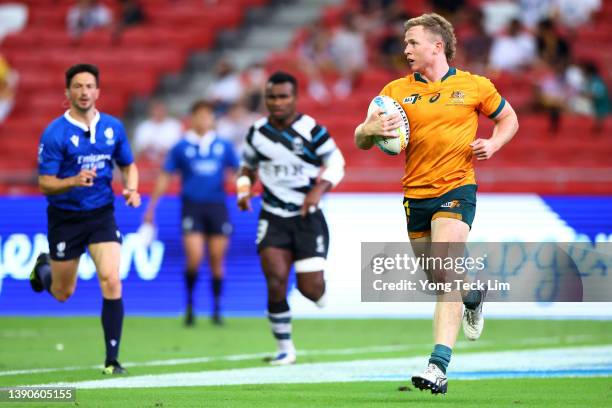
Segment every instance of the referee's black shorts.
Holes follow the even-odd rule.
[[[89,244],[105,242],[122,242],[121,234],[117,227],[114,212],[114,205],[110,204],[93,210],[85,211],[70,211],[51,206],[47,207],[48,225],[48,239],[51,259],[59,261],[79,258]]]

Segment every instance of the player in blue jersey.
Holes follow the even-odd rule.
[[[198,276],[198,270],[205,255],[204,248],[207,247],[209,264],[212,275],[213,308],[212,321],[216,324],[221,324],[220,303],[224,273],[224,259],[232,228],[228,216],[224,184],[226,172],[238,170],[239,161],[231,144],[217,137],[215,127],[213,105],[205,101],[194,102],[191,112],[191,129],[186,133],[185,137],[174,146],[169,153],[153,192],[143,222],[153,223],[155,209],[160,197],[167,189],[172,173],[179,172],[182,180],[182,219],[183,241],[186,257],[186,269],[185,276],[187,295],[187,304],[185,322],[186,326],[192,326],[195,321],[193,294]]]
[[[66,301],[75,291],[80,256],[88,249],[97,271],[103,298],[101,317],[106,349],[106,357],[103,374],[124,374],[124,370],[117,360],[122,330],[124,310],[122,298],[122,287],[119,273],[121,236],[114,217],[114,195],[111,186],[114,161],[122,171],[124,186],[123,195],[128,206],[140,207],[140,196],[138,192],[138,171],[134,162],[124,127],[118,119],[98,111],[94,106],[100,94],[98,67],[87,64],[78,64],[69,68],[65,73],[66,95],[71,107],[63,115],[51,122],[42,135],[38,151],[39,173],[38,181],[40,190],[47,196],[48,234],[50,254],[41,253],[29,278],[33,291],[41,292],[45,289],[60,302]]]

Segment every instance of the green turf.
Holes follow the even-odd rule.
[[[450,407],[491,406],[522,406],[526,407],[611,406],[611,378],[587,378],[583,379],[539,379],[451,381],[447,397],[436,397],[420,392],[397,392],[398,383],[388,382],[329,384],[199,387],[117,390],[78,390],[79,406],[149,406],[153,407],[190,406],[397,406],[428,406],[431,402]],[[0,321],[0,371],[44,368],[83,367],[77,370],[30,374],[0,375],[0,386],[8,386],[101,379],[100,369],[91,367],[102,363],[104,354],[99,319],[94,317],[48,318],[2,317]],[[178,318],[145,318],[127,317],[125,323],[120,359],[124,362],[141,363],[156,360],[221,356],[271,352],[275,348],[265,319],[229,319],[224,327],[219,328],[202,319],[194,329],[185,329]],[[299,363],[421,356],[425,359],[431,349],[431,322],[427,320],[308,320],[296,319],[294,323],[294,339],[299,350],[326,350],[328,353],[300,357]],[[498,320],[488,319],[483,337],[477,342],[459,341],[454,353],[513,350],[571,346],[612,344],[612,321],[560,320]],[[167,366],[135,366],[130,369],[131,375],[182,372],[265,366],[259,357],[240,361],[223,360]],[[362,348],[375,346],[404,346],[400,351],[357,351],[353,354],[334,354],[333,349]],[[56,345],[62,343],[63,351],[56,350]],[[66,404],[52,404],[58,407]]]

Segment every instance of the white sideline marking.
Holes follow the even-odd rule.
[[[250,354],[244,354],[220,356],[210,356],[178,359],[156,360],[141,362],[126,362],[122,364],[125,368],[136,367],[159,366],[169,366],[195,364],[200,364],[223,361],[239,361],[256,360],[269,357],[274,353],[254,353]],[[298,350],[300,356],[341,355],[352,355],[376,352],[383,352],[405,351],[432,346],[428,343],[426,344],[392,345],[360,347],[339,349],[307,350]],[[586,335],[571,335],[552,338],[546,337],[517,339],[509,344],[524,345],[537,345],[541,344],[554,345],[562,342],[570,344],[586,341],[595,337],[588,334]],[[0,371],[0,377],[5,376],[35,374],[66,371],[93,370],[101,369],[102,365],[91,365],[87,366],[76,366]],[[476,342],[460,341],[456,344],[455,349],[476,349],[494,344],[494,342],[486,340],[480,340]]]
[[[168,366],[194,364],[224,361],[234,361],[257,360],[272,356],[274,353],[253,353],[249,354],[187,358],[178,359],[156,360],[141,362],[127,362],[121,365],[127,368],[132,367],[161,366]],[[404,351],[420,347],[427,347],[426,343],[419,345],[396,345],[376,346],[336,349],[312,350],[300,350],[298,355],[303,356],[336,355],[349,355],[362,354],[374,352],[387,352]],[[27,374],[49,373],[50,372],[101,369],[102,365],[91,365],[89,366],[74,366],[54,368],[26,369],[22,370],[0,371],[0,376],[5,376]]]
[[[410,375],[423,369],[426,362],[426,357],[391,359],[373,359],[342,362],[299,364],[283,367],[265,367],[138,376],[66,383],[55,383],[36,385],[41,387],[58,386],[82,389],[117,388],[135,388],[232,385],[253,384],[310,383],[373,381],[407,381]],[[541,349],[521,351],[491,352],[483,352],[459,355],[453,358],[450,374],[451,378],[455,372],[459,378],[498,378],[529,377],[532,372],[545,376],[549,373],[554,376],[577,376],[584,372],[589,376],[605,375],[610,376],[612,372],[612,345],[582,347]]]

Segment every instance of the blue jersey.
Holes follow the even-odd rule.
[[[224,177],[225,169],[229,168],[237,169],[239,165],[239,160],[231,144],[217,137],[212,131],[199,138],[195,133],[190,131],[185,137],[174,146],[168,154],[164,167],[165,172],[172,172],[179,171],[182,179],[182,198],[195,202],[218,203],[225,203]]]
[[[83,211],[96,209],[114,202],[114,196],[111,186],[113,171],[113,160],[120,166],[125,166],[133,163],[133,158],[124,127],[119,120],[107,114],[97,113],[89,130],[85,124],[77,121],[66,112],[63,116],[56,119],[45,130],[41,138],[38,155],[39,175],[52,175],[61,179],[77,175],[83,169],[96,169],[97,176],[93,181],[93,186],[87,187],[75,187],[64,193],[46,196],[49,204],[58,208],[75,211]]]

